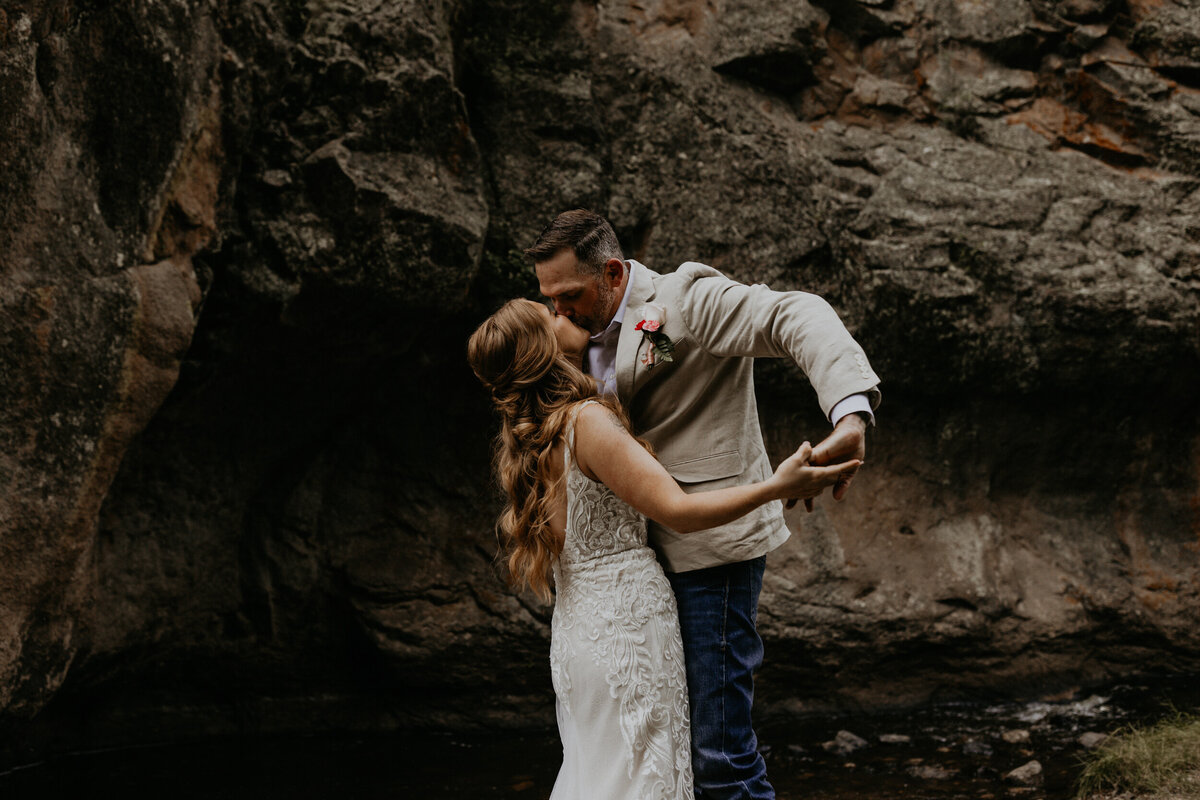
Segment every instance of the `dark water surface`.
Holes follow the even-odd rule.
[[[1041,798],[1055,800],[1071,797],[1083,748],[1075,741],[1082,732],[1108,732],[1128,723],[1154,721],[1175,711],[1200,711],[1200,678],[1171,678],[1123,684],[1055,702],[943,706],[901,715],[809,719],[763,727],[762,745],[780,800],[894,799],[985,800],[992,798]],[[434,736],[380,735],[229,739],[192,744],[81,753],[56,758],[0,775],[0,798],[52,800],[90,796],[249,800],[331,800],[335,798],[481,798],[539,800],[549,796],[561,755],[555,735]],[[1036,758],[1044,767],[1043,782],[1034,788],[1012,787],[1003,780],[1004,774]],[[868,744],[843,756],[822,747],[841,730],[851,731]],[[1004,732],[1028,731],[1028,742],[1005,742]],[[888,734],[910,737],[908,742],[884,743],[879,737]]]

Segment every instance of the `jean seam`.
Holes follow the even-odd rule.
[[[744,592],[747,597],[749,596],[750,583],[749,574],[744,571],[738,575],[745,581],[745,586],[739,586],[739,595]],[[747,797],[753,796],[751,790],[748,784],[743,780],[738,780],[738,782]],[[752,628],[757,627],[753,619],[755,615],[752,608],[750,614],[752,621]]]
[[[730,579],[727,574],[724,583],[721,628],[721,754],[727,758],[728,747],[727,734],[727,701],[729,672],[728,667],[729,650],[727,638],[729,607]]]

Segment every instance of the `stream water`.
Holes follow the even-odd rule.
[[[798,720],[761,729],[762,748],[780,800],[854,800],[1035,798],[1053,800],[1071,798],[1083,748],[1077,740],[1084,732],[1109,732],[1125,724],[1152,722],[1176,711],[1200,712],[1200,678],[1143,679],[1052,702],[939,706],[904,714]],[[504,800],[541,800],[549,795],[561,756],[554,734],[530,736],[375,735],[229,739],[190,744],[70,754],[0,774],[0,798],[54,800],[84,796],[169,797],[175,800],[311,800],[397,798],[474,798]],[[1040,781],[1031,787],[1009,785],[1003,775],[1034,760],[1044,767]],[[842,755],[825,747],[841,731],[852,732],[865,743]]]

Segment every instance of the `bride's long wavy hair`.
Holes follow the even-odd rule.
[[[519,299],[510,301],[480,325],[467,342],[468,361],[476,375],[490,391],[502,424],[494,450],[494,470],[508,500],[496,526],[506,555],[509,585],[518,589],[527,587],[546,603],[550,600],[550,570],[563,545],[552,530],[549,521],[565,484],[565,474],[554,469],[551,453],[564,434],[576,404],[592,398],[609,407],[628,428],[628,419],[619,405],[609,398],[597,395],[594,382],[563,355],[545,316],[536,302]]]

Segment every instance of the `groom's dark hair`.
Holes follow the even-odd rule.
[[[605,218],[587,209],[575,209],[560,214],[543,230],[533,245],[524,251],[525,255],[536,264],[545,261],[566,249],[572,250],[579,262],[581,271],[599,276],[603,273],[604,265],[612,258],[622,259],[623,255],[614,230]]]

